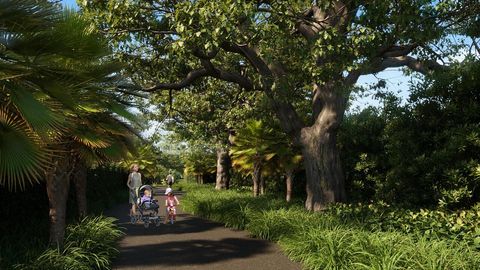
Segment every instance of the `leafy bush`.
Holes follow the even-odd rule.
[[[326,212],[347,222],[355,223],[365,229],[373,231],[399,231],[405,233],[416,234],[423,237],[449,239],[463,241],[470,245],[474,246],[480,250],[480,207],[475,207],[470,210],[461,210],[455,211],[422,209],[415,211],[398,208],[385,204],[358,204],[354,205],[338,204],[329,208]]]
[[[226,224],[226,226],[249,231],[252,236],[277,241],[291,259],[302,262],[306,269],[480,269],[480,253],[473,248],[478,235],[479,220],[478,209],[467,211],[452,212],[428,210],[415,211],[396,209],[385,204],[369,205],[337,205],[322,213],[305,212],[301,203],[287,204],[282,200],[269,196],[253,198],[250,192],[230,190],[226,191],[215,191],[211,185],[195,185],[182,183],[182,189],[188,191],[182,202],[185,211]]]
[[[0,269],[11,269],[12,265],[28,262],[36,258],[47,249],[49,227],[48,204],[48,199],[45,189],[45,182],[28,187],[24,191],[12,192],[0,187],[0,212],[2,216],[0,223],[2,230],[0,234]],[[99,167],[88,171],[87,196],[89,212],[93,214],[100,213],[120,201],[128,202],[128,192],[125,185],[127,174],[115,167]],[[77,210],[76,199],[74,187],[72,183],[69,195],[67,214],[67,223],[76,222]]]
[[[19,264],[14,267],[17,269],[34,269],[38,270],[43,269],[86,269],[110,269],[110,265],[112,258],[118,254],[116,247],[116,242],[123,234],[120,230],[114,223],[115,219],[102,216],[96,217],[88,217],[84,219],[78,224],[68,226],[66,232],[65,245],[63,249],[57,248],[52,248],[48,249],[37,258],[28,264]]]
[[[382,99],[383,107],[380,109],[371,107],[346,115],[339,132],[338,141],[346,177],[345,181],[349,198],[362,202],[383,200],[389,203],[402,204],[417,207],[441,207],[447,209],[466,209],[480,201],[480,113],[480,90],[480,61],[469,59],[453,65],[446,71],[426,80],[421,80],[410,88],[411,94],[407,102],[403,102],[393,94],[378,92],[376,96]]]
[[[480,259],[466,246],[456,242],[438,240],[414,239],[406,235],[393,232],[377,232],[373,233],[366,231],[337,227],[332,229],[325,230],[312,228],[306,231],[301,231],[291,237],[281,239],[280,244],[291,259],[301,261],[307,269],[380,269],[384,270],[393,269],[479,269]]]

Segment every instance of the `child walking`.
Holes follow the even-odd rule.
[[[167,188],[165,193],[167,196],[166,201],[165,199],[166,213],[166,218],[164,224],[165,222],[166,225],[170,218],[171,220],[172,225],[173,223],[176,218],[176,205],[179,205],[180,203],[176,196],[173,193],[173,191],[171,187]]]

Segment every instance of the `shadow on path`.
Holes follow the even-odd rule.
[[[245,258],[260,253],[264,252],[267,246],[266,244],[253,239],[227,238],[218,241],[204,240],[198,240],[176,241],[140,246],[136,246],[122,250],[122,257],[117,261],[117,265],[128,266],[135,266],[139,267],[149,265],[169,265],[173,266],[190,265],[198,265],[227,260],[235,258]],[[127,261],[121,258],[129,258]]]

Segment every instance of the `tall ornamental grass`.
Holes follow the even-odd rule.
[[[357,208],[349,209],[348,206],[336,207],[322,213],[305,212],[301,202],[290,204],[271,196],[252,197],[251,192],[230,190],[226,191],[215,191],[211,185],[200,185],[184,183],[181,188],[187,191],[182,202],[185,211],[213,220],[224,223],[228,228],[245,229],[253,236],[278,242],[284,251],[292,260],[301,262],[306,269],[352,269],[387,270],[391,269],[434,270],[454,270],[458,269],[473,270],[480,269],[480,253],[475,247],[472,241],[467,241],[458,236],[453,235],[456,231],[450,231],[451,235],[442,237],[445,232],[438,235],[423,231],[426,222],[422,222],[420,212],[410,224],[390,225],[410,221],[406,217],[396,223],[388,220],[396,215],[371,209]],[[368,218],[375,220],[377,224],[371,223]],[[465,220],[469,224],[475,221]],[[416,229],[419,223],[422,229]],[[402,230],[403,226],[409,230]]]
[[[118,254],[117,245],[117,240],[124,234],[114,223],[115,219],[110,217],[98,216],[96,217],[87,217],[77,224],[68,226],[66,230],[65,246],[62,249],[58,248],[51,248],[46,250],[38,257],[30,263],[16,265],[14,269],[39,270],[47,269],[56,270],[70,270],[111,269],[111,260]]]

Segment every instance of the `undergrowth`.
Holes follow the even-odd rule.
[[[182,183],[182,189],[187,192],[182,201],[184,210],[199,216],[223,223],[228,227],[246,230],[253,236],[278,242],[285,252],[292,260],[301,262],[306,269],[433,269],[460,269],[471,270],[480,269],[480,253],[476,246],[478,236],[478,227],[477,210],[473,209],[468,211],[439,214],[438,210],[422,210],[417,212],[379,205],[337,205],[321,213],[306,212],[300,202],[288,204],[281,199],[269,196],[252,197],[250,192],[238,190],[217,191],[210,185],[201,185]],[[437,228],[445,228],[437,232]]]
[[[111,269],[110,264],[113,258],[118,254],[117,245],[117,241],[123,234],[119,228],[114,223],[115,219],[98,215],[97,217],[87,217],[77,224],[69,225],[66,230],[65,244],[63,248],[50,248],[46,250],[34,260],[28,263],[15,265],[14,269],[36,270],[59,269],[77,269],[82,270],[99,269]]]

